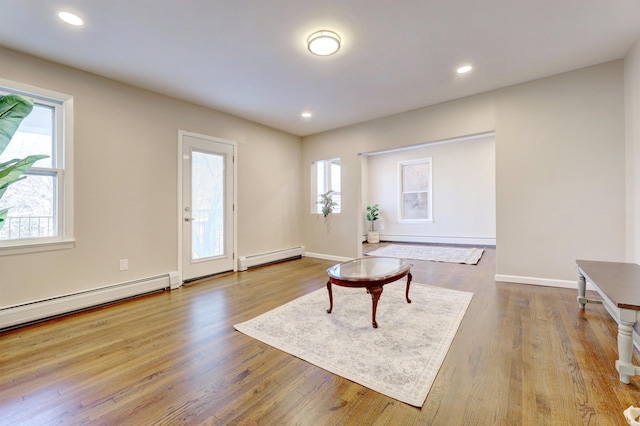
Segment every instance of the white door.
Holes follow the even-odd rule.
[[[182,282],[188,281],[226,271],[235,270],[234,215],[235,172],[234,167],[235,143],[186,132],[180,132],[181,162],[181,245]]]

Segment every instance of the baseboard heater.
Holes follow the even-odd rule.
[[[304,257],[305,249],[304,245],[299,247],[295,247],[271,252],[248,256],[239,257],[238,268],[241,271],[246,271],[247,269],[272,263]]]
[[[165,274],[99,288],[42,300],[4,308],[0,308],[0,329],[6,329],[43,320],[48,318],[55,317],[93,307],[169,288],[171,284],[170,274]]]

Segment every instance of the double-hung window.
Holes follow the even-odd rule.
[[[49,156],[35,163],[31,169],[23,174],[26,178],[10,185],[0,200],[0,208],[8,207],[9,211],[4,225],[0,232],[0,255],[73,247],[72,198],[72,147],[73,100],[71,96],[0,79],[0,95],[17,94],[34,99],[34,109],[23,121],[4,151],[0,156],[0,163],[16,158],[24,158],[30,155],[43,154]]]
[[[341,209],[341,167],[339,157],[333,159],[316,161],[312,163],[311,174],[311,186],[312,202],[311,213],[323,214],[323,207],[325,203],[325,197],[330,197],[332,203],[331,213],[340,213]]]
[[[432,221],[432,159],[429,157],[421,159],[403,162],[399,162],[400,202],[400,221]]]

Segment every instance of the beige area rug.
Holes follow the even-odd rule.
[[[252,319],[234,326],[236,330],[338,375],[378,392],[414,406],[422,407],[472,298],[472,293],[412,283],[410,289],[411,304],[407,303],[404,294],[406,280],[385,285],[379,302],[376,319],[380,327],[373,329],[371,321],[372,300],[364,288],[346,288],[332,285],[334,305],[332,314],[326,313],[329,303],[327,288],[315,291]]]
[[[455,263],[470,264],[474,265],[478,263],[485,249],[479,248],[449,247],[410,245],[398,245],[392,244],[380,248],[368,253],[369,256],[377,256],[421,260]]]

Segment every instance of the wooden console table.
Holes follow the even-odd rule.
[[[632,364],[633,345],[632,332],[634,323],[640,320],[640,265],[631,263],[622,263],[595,261],[577,260],[578,272],[578,295],[577,299],[580,309],[585,309],[585,303],[601,303],[618,324],[618,359],[615,364],[620,376],[620,381],[627,384],[630,382],[630,376],[640,374],[640,367]],[[590,299],[586,297],[586,280],[593,284],[602,299]]]

